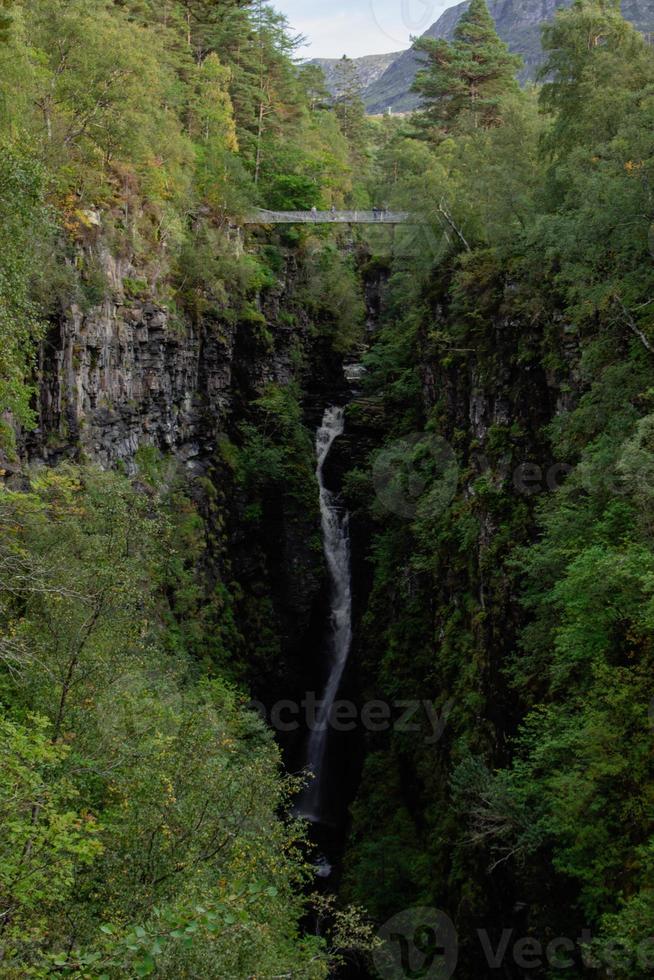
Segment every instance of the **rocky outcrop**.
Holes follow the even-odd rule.
[[[167,310],[155,304],[142,302],[126,304],[117,300],[106,300],[101,307],[85,313],[75,306],[52,327],[42,352],[39,425],[33,449],[48,462],[82,453],[106,467],[121,462],[130,470],[139,447],[150,446],[173,453],[189,466],[211,451],[215,431],[227,407],[231,375],[232,336],[219,337],[190,327],[183,333],[172,328]]]
[[[105,248],[96,245],[94,259],[99,262],[109,287],[101,304],[86,309],[76,304],[63,311],[52,324],[40,351],[38,389],[38,429],[27,437],[26,454],[54,464],[65,458],[88,458],[106,468],[120,463],[129,474],[135,470],[134,458],[141,447],[151,447],[174,456],[192,472],[201,472],[214,451],[218,435],[226,430],[235,411],[268,381],[288,383],[293,376],[290,330],[282,324],[275,325],[273,342],[260,343],[255,325],[209,317],[198,324],[174,315],[162,303],[130,295],[137,273],[127,261],[116,260]],[[289,281],[283,280],[262,303],[267,320],[275,321]]]

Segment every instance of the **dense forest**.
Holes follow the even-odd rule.
[[[472,0],[451,41],[420,40],[419,111],[408,117],[366,117],[353,65],[344,58],[331,96],[320,69],[297,60],[297,42],[284,18],[257,0],[0,0],[0,977],[198,977],[225,980],[346,977],[645,977],[654,970],[654,427],[654,51],[611,0],[577,0],[543,28],[544,69],[537,85],[518,86],[520,63],[499,39],[484,0]],[[318,688],[326,592],[313,435],[328,404],[345,405],[346,426],[328,476],[351,518],[355,637],[344,690],[359,705],[427,705],[414,726],[366,726],[331,750],[343,768],[334,875],[326,886],[319,876],[321,840],[294,807],[306,776],[297,740],[276,729],[272,705]],[[374,208],[417,214],[405,227],[244,226],[251,209]],[[440,958],[443,936],[420,934],[422,909],[451,919],[458,941]]]

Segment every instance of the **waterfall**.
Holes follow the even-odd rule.
[[[324,551],[330,579],[330,611],[328,645],[329,672],[309,740],[307,752],[307,767],[313,774],[313,778],[305,790],[298,806],[299,815],[313,822],[320,822],[323,812],[323,793],[324,767],[329,731],[329,719],[340,687],[352,642],[352,609],[349,522],[348,514],[340,508],[337,496],[324,485],[324,467],[334,442],[344,431],[344,409],[337,407],[331,407],[326,410],[316,438],[317,478],[320,490],[320,508]]]

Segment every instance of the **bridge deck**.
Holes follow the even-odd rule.
[[[271,224],[295,224],[299,223],[316,224],[406,224],[409,220],[409,214],[404,212],[377,211],[379,212],[361,210],[347,211],[272,211],[261,209],[246,217],[243,223],[260,225]]]

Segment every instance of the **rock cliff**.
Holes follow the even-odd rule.
[[[118,464],[133,473],[135,455],[142,446],[172,454],[193,473],[202,472],[215,449],[217,436],[231,425],[235,409],[269,382],[288,383],[292,377],[292,330],[277,321],[286,293],[293,290],[289,270],[260,302],[263,317],[274,326],[272,341],[259,342],[254,324],[210,317],[196,323],[173,312],[157,300],[133,296],[133,282],[143,282],[129,261],[116,259],[100,241],[91,249],[109,287],[101,303],[86,308],[73,304],[53,319],[40,351],[38,387],[38,429],[27,438],[27,454],[50,463],[83,456],[106,467]]]

